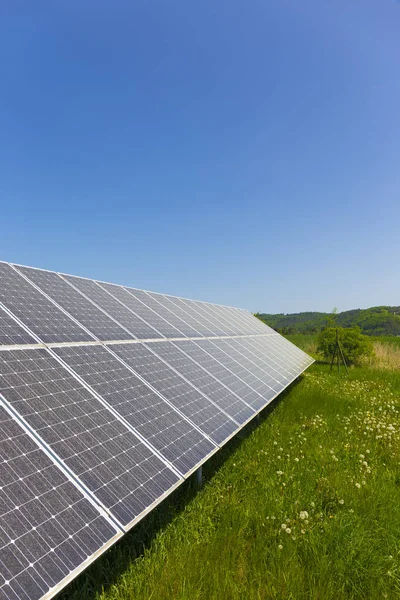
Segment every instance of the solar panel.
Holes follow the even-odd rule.
[[[229,319],[226,319],[223,308],[220,312],[216,311],[214,306],[208,303],[191,300],[185,300],[186,304],[190,303],[194,309],[200,314],[211,324],[213,331],[220,332],[221,335],[236,335],[236,330]]]
[[[276,334],[276,332],[259,319],[245,310],[232,307],[227,307],[226,310],[227,316],[233,320],[239,325],[241,326],[247,335],[258,334],[265,335],[269,333],[272,334]]]
[[[47,600],[171,492],[311,364],[312,359],[245,310],[169,296],[53,272],[0,262],[0,600]]]
[[[131,288],[116,288],[115,285],[111,291],[111,286],[107,286],[107,289],[117,297],[128,307],[139,315],[147,322],[165,337],[170,338],[182,337],[183,335],[182,331],[173,325],[159,314],[159,312],[151,308],[147,303],[148,299],[145,292],[139,290],[135,290]]]
[[[146,385],[127,367],[106,348],[99,346],[75,346],[54,349],[56,353],[93,389],[169,461],[185,476],[215,450],[215,445],[209,440],[170,404]]]
[[[216,443],[221,445],[237,430],[237,424],[206,397],[195,388],[183,377],[149,349],[142,344],[113,345],[112,350],[120,357],[152,386],[167,399],[189,419]],[[162,345],[166,342],[158,342]]]
[[[34,344],[38,342],[29,334],[11,317],[7,314],[5,310],[0,307],[0,345]]]
[[[182,375],[197,389],[228,415],[235,420],[238,425],[241,425],[254,415],[254,410],[213,376],[206,371],[201,366],[186,355],[175,345],[171,342],[167,342],[162,344],[153,343],[151,347],[153,351]]]
[[[159,294],[155,294],[157,301],[164,305],[168,310],[172,312],[183,320],[196,330],[198,336],[202,337],[208,335],[214,335],[211,329],[205,328],[201,321],[201,318],[197,318],[184,309],[183,305],[179,306],[174,302],[172,297],[165,295]],[[193,337],[192,335],[187,337]]]
[[[93,340],[93,336],[88,333],[78,324],[48,299],[9,265],[0,261],[0,302],[19,319],[35,334],[45,343],[58,342],[72,342]]]
[[[46,594],[56,592],[95,557],[120,537],[121,533],[67,477],[34,440],[5,409],[0,400],[0,598],[7,600],[37,600]]]
[[[67,275],[63,275],[63,278],[85,295],[115,320],[131,333],[133,337],[140,339],[162,338],[161,334],[154,329],[145,322],[94,281],[82,278]]]
[[[298,372],[299,366],[299,361],[292,356],[286,353],[286,357],[282,353],[282,349],[277,347],[274,343],[274,336],[267,336],[264,338],[260,338],[260,341],[256,338],[241,339],[240,341],[243,346],[254,354],[260,359],[274,367],[279,372],[286,375],[289,379],[295,377]]]
[[[179,341],[174,342],[175,345],[209,373],[212,375],[251,407],[257,410],[265,403],[265,398],[258,392],[253,389],[244,381],[231,370],[224,365],[194,341],[189,340]]]
[[[274,377],[278,374],[272,369],[266,369],[265,364],[249,359],[243,352],[243,348],[237,346],[231,343],[237,341],[234,339],[214,340],[213,342],[218,348],[222,350],[268,387],[275,391],[279,388],[279,380]]]
[[[139,292],[135,290],[135,296],[142,300],[145,304],[153,310],[169,323],[172,325],[185,336],[190,337],[201,337],[201,334],[196,327],[196,324],[187,319],[182,313],[179,316],[172,306],[164,301],[163,297],[159,294],[155,294],[150,292]]]
[[[124,288],[118,285],[107,283],[97,282],[100,286],[146,323],[149,328],[156,331],[159,337],[183,337],[183,334],[135,297]],[[156,337],[155,335],[150,335],[148,339]],[[141,337],[141,339],[146,339],[145,337]]]
[[[212,324],[201,314],[197,311],[193,302],[186,302],[183,299],[171,296],[165,296],[168,303],[175,307],[175,310],[185,318],[189,317],[195,325],[197,331],[206,337],[212,337],[223,334],[223,330],[214,331]]]
[[[100,340],[118,340],[133,339],[133,336],[114,321],[106,314],[85,297],[56,273],[42,270],[24,267],[15,267],[27,277],[60,306],[83,325]]]
[[[195,343],[208,353],[225,367],[234,373],[252,389],[256,391],[265,400],[260,400],[259,404],[254,403],[253,406],[257,411],[268,401],[275,396],[275,392],[273,388],[260,379],[250,370],[246,366],[240,356],[235,358],[227,347],[224,351],[223,344],[218,340],[202,340]]]
[[[0,392],[14,409],[59,458],[63,463],[94,495],[98,500],[124,527],[129,528],[134,520],[179,481],[178,476],[163,462],[81,384],[45,349],[0,351]]]

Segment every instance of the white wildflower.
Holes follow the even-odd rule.
[[[291,528],[287,527],[286,529],[286,533],[289,534],[291,533]]]
[[[300,519],[303,520],[308,519],[308,515],[309,516],[307,511],[300,511]]]
[[[278,545],[278,549],[281,550],[283,549],[283,547],[280,543],[280,545]]]
[[[344,503],[344,499],[340,499],[342,500],[339,500],[339,504],[343,505]]]
[[[361,487],[362,486],[358,483],[356,483],[355,485],[359,490]]]

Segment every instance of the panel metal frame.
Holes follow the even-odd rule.
[[[52,452],[47,447],[42,439],[36,434],[19,414],[13,408],[0,392],[0,406],[14,419],[29,438],[33,440],[35,444],[63,474],[69,482],[73,484],[98,513],[108,522],[115,532],[113,537],[59,582],[44,595],[40,600],[49,600],[57,594],[74,579],[124,535],[124,530],[112,516],[96,501],[91,496],[86,490],[85,486],[73,476],[72,478],[68,471]]]
[[[76,372],[60,357],[56,354],[57,358],[65,368],[69,370],[71,374],[107,408],[129,429],[155,454],[160,455],[158,458],[162,458],[163,462],[181,479],[186,479],[202,465],[210,457],[219,450],[219,446],[204,432],[167,399],[120,357],[114,352],[107,345],[99,344],[104,348],[127,369],[172,409],[195,430],[196,430],[214,446],[214,450],[203,459],[196,464],[191,470],[184,474],[164,457],[161,452],[151,445],[142,434],[121,415],[97,392]]]
[[[219,340],[263,339],[272,336],[280,340],[281,336],[269,328],[263,329],[263,323],[255,319],[250,312],[234,307],[140,289],[118,284],[110,284],[124,290],[163,321],[177,330],[183,337],[168,338],[160,331],[107,289],[108,282],[76,276],[71,276],[92,282],[115,301],[158,334],[160,338],[141,339],[67,279],[67,274],[43,269],[36,269],[54,274],[70,286],[89,302],[130,335],[133,339],[117,340],[101,340],[17,268],[26,266],[3,261],[31,286],[78,326],[91,339],[72,342],[56,342],[46,343],[6,306],[0,302],[0,306],[9,317],[38,343],[0,346],[0,351],[24,349],[25,350],[43,349],[83,387],[117,420],[167,468],[178,478],[176,482],[126,525],[122,524],[70,468],[0,392],[0,404],[34,442],[112,527],[115,532],[113,537],[44,595],[41,600],[49,600],[157,506],[227,443],[252,421],[306,370],[314,362],[305,352],[303,361],[300,350],[291,352],[290,346],[283,348],[271,348],[281,360],[291,363],[298,361],[298,369],[289,366],[284,370],[289,380],[284,386],[277,379],[278,391],[268,385],[224,349],[218,348],[255,378],[271,389],[273,395],[268,399],[202,346],[199,342],[207,340],[213,343]],[[214,449],[184,475],[120,414],[52,349],[59,347],[88,346],[99,345],[111,355],[194,429],[213,445]],[[115,344],[137,344],[141,344],[188,385],[195,390],[237,427],[223,442],[218,444],[148,381],[112,349]],[[153,344],[169,342],[200,369],[206,373],[254,412],[242,425],[199,388],[153,350]],[[263,403],[259,410],[255,408],[183,350],[179,342],[192,342],[261,398]],[[164,309],[196,331],[194,323],[211,332],[218,326],[221,330],[228,328],[230,316],[243,312],[244,321],[250,324],[253,319],[251,330],[247,333],[210,336],[199,333],[198,337],[190,337],[141,299],[135,296],[135,291],[144,292]],[[279,373],[283,370],[271,357],[263,358],[261,345],[257,344],[253,351],[245,347],[247,352]],[[185,311],[185,305],[188,301],[193,315]],[[176,315],[174,310],[167,308],[170,301],[176,308]],[[202,311],[203,306],[212,312],[210,321],[206,310]],[[220,309],[230,309],[225,318]],[[181,306],[175,303],[174,299],[183,301]],[[168,303],[164,304],[161,299],[168,299]],[[244,354],[245,360],[252,360]],[[195,316],[198,312],[199,321]]]

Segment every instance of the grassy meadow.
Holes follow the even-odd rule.
[[[361,368],[352,367],[347,376],[318,361],[270,407],[265,410],[259,421],[250,425],[204,466],[204,487],[197,492],[193,481],[186,483],[67,588],[56,600],[134,600],[195,599],[216,600],[254,599],[323,600],[400,598],[400,369],[395,366],[400,348],[396,342],[378,341],[384,348],[382,355]],[[315,340],[310,336],[291,336],[291,340],[310,352],[315,351]]]

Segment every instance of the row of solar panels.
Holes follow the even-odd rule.
[[[39,339],[45,343],[66,343],[99,340],[105,341],[116,340],[209,337],[260,334],[266,334],[266,326],[243,310],[169,296],[52,272],[0,262],[0,306],[11,312],[29,328],[31,335],[17,326],[7,315],[6,311],[0,309],[0,344],[7,345],[34,343]]]
[[[151,310],[150,305],[166,297],[145,292],[141,304],[150,311],[146,320],[135,311],[102,288],[108,286],[133,294],[123,288],[76,278],[111,302],[108,315],[97,297],[96,305],[56,274],[19,267],[20,271],[29,272],[34,286],[7,264],[1,262],[0,291],[5,309],[2,326],[4,344],[0,351],[0,600],[34,600],[51,597],[175,488],[293,380],[312,362],[308,356],[243,311],[210,305],[203,310],[226,315],[225,320],[215,317],[215,331],[211,315],[200,317],[195,337],[180,324],[179,336],[164,311]],[[135,322],[156,333],[146,342],[138,342],[144,329],[135,329]],[[194,325],[187,312],[176,310],[174,315],[189,327]],[[111,309],[122,311],[126,321],[123,326]],[[196,314],[205,303],[187,302]],[[117,338],[117,326],[129,333],[129,338]],[[41,277],[54,283],[40,286],[46,295],[36,287]],[[227,337],[228,320],[233,337]],[[39,347],[40,342],[56,345]],[[137,320],[128,324],[128,315]],[[143,302],[149,296],[149,307]]]

